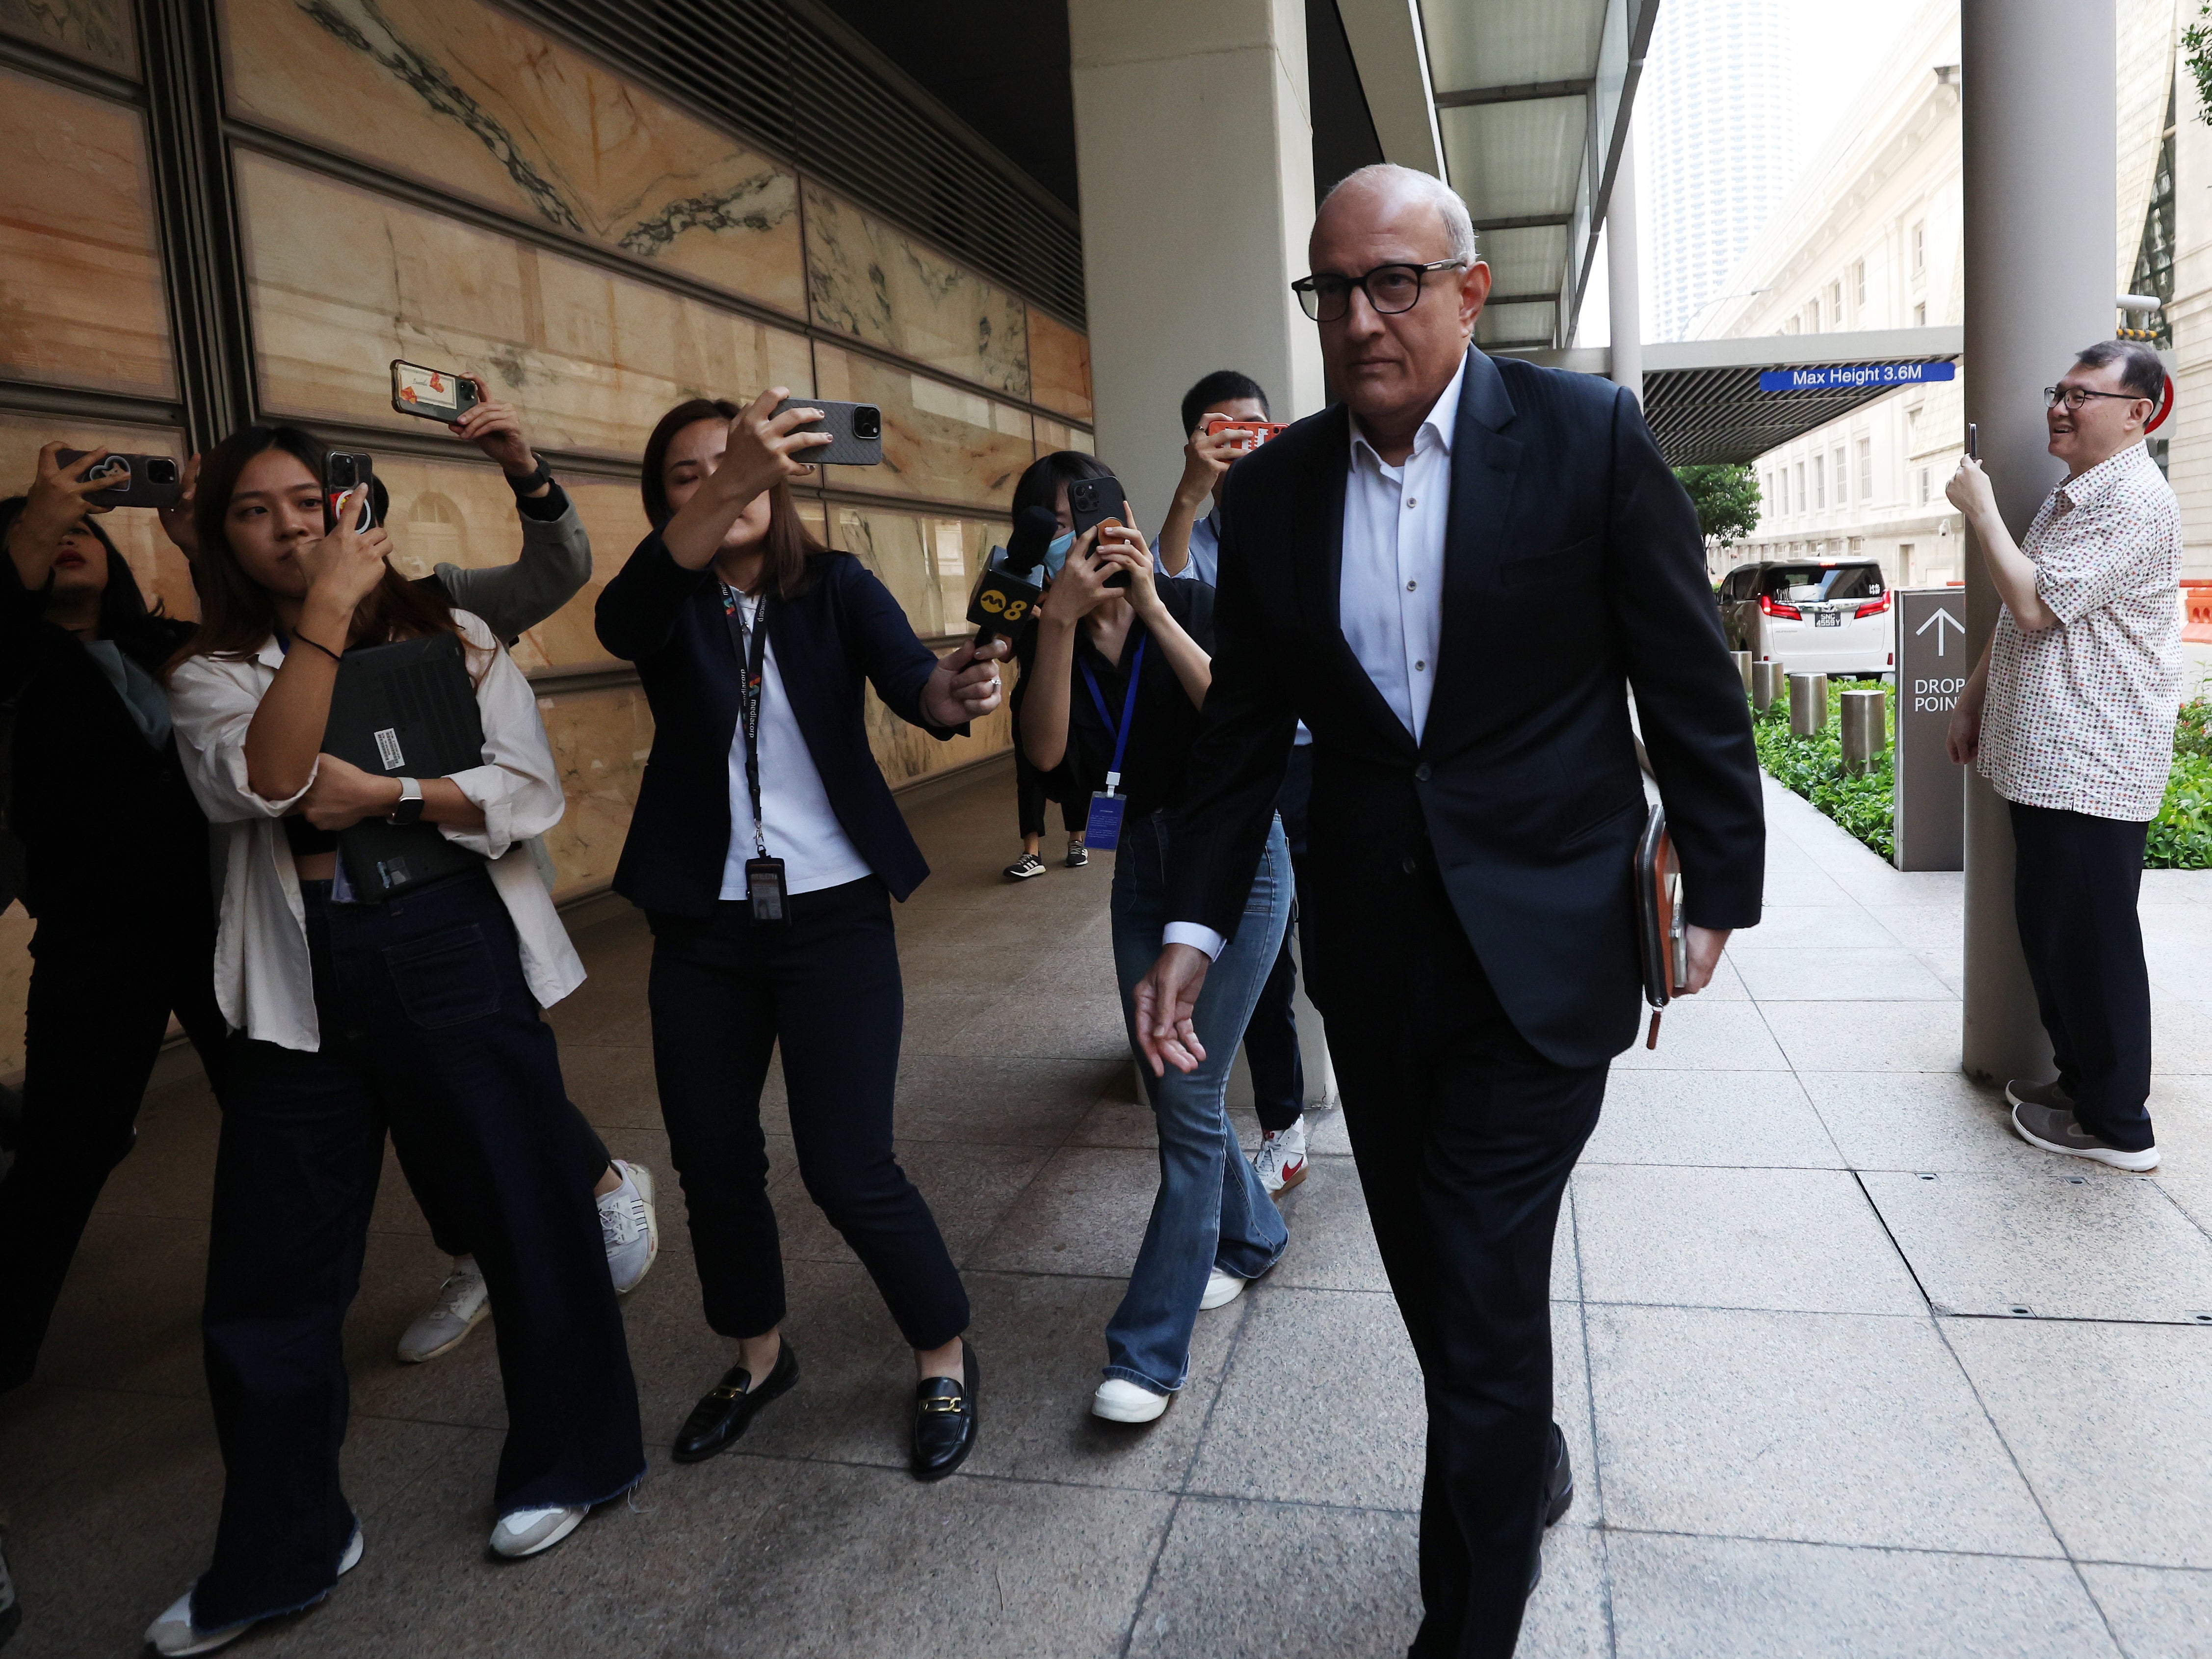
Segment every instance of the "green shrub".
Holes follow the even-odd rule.
[[[1831,684],[1828,727],[1813,738],[1796,739],[1790,733],[1786,699],[1778,698],[1764,716],[1754,716],[1754,738],[1761,766],[1777,781],[1804,798],[1886,860],[1893,857],[1893,701],[1886,698],[1886,729],[1891,741],[1866,776],[1847,778],[1843,772],[1839,739],[1840,686]],[[2177,722],[2173,768],[2160,813],[2149,827],[2145,859],[2146,869],[2212,869],[2212,698],[2199,698],[2183,706]]]
[[[1887,861],[1893,857],[1893,702],[1885,697],[1885,729],[1889,740],[1869,771],[1861,777],[1845,776],[1840,750],[1840,698],[1844,686],[1831,682],[1827,726],[1813,738],[1796,738],[1790,735],[1786,698],[1777,698],[1765,715],[1754,718],[1754,738],[1761,766],[1780,784],[1803,797]]]

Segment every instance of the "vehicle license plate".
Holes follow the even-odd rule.
[[[1840,612],[1817,613],[1815,619],[1815,625],[1822,627],[1832,627],[1842,625],[1843,617]]]

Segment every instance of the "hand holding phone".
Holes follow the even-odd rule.
[[[796,408],[822,412],[822,421],[804,423],[793,429],[800,432],[826,432],[833,442],[812,451],[805,458],[813,463],[862,466],[882,464],[882,412],[878,406],[814,399],[787,398],[775,406],[771,418]]]
[[[1978,460],[1978,425],[1974,423],[1968,423],[1966,429],[1966,454],[1971,458]]]
[[[390,364],[392,381],[392,407],[398,412],[452,424],[459,421],[468,410],[484,400],[481,383],[472,376],[394,359]]]
[[[1243,419],[1227,416],[1217,415],[1207,418],[1203,429],[1208,436],[1218,437],[1227,435],[1238,446],[1241,453],[1247,454],[1286,429],[1287,423],[1274,423]]]
[[[342,504],[349,494],[358,491],[357,519],[349,528],[360,533],[376,528],[379,522],[374,504],[373,457],[360,452],[331,451],[326,455],[325,467],[325,520],[326,532],[337,528]]]
[[[1110,476],[1073,480],[1066,486],[1072,528],[1076,535],[1103,526],[1133,522],[1123,488],[1115,478]],[[1108,588],[1126,588],[1130,578],[1127,570],[1118,570],[1104,582]]]
[[[65,469],[97,452],[100,457],[78,476],[86,481],[104,480],[100,488],[82,497],[94,507],[102,509],[118,506],[164,508],[174,505],[182,494],[182,465],[172,456],[59,449],[55,459]]]

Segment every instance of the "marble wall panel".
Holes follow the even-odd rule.
[[[173,395],[176,383],[141,117],[129,108],[29,76],[0,71],[0,375],[31,381],[163,398]]]
[[[550,447],[631,457],[666,408],[688,396],[746,396],[773,382],[812,392],[807,341],[803,337],[259,156],[240,152],[238,162],[263,398],[268,408],[305,418],[330,418],[421,431],[428,424],[392,412],[388,363],[394,357],[483,374],[496,394],[518,403],[532,438]]]
[[[1088,336],[1030,307],[1027,310],[1027,339],[1032,402],[1079,419],[1089,422],[1094,415]]]
[[[491,7],[471,0],[225,0],[229,96],[238,114],[804,317],[806,309],[796,175]]]
[[[441,562],[471,569],[511,563],[520,554],[520,528],[511,491],[495,467],[485,462],[444,464],[398,456],[379,456],[376,467],[391,496],[390,527],[394,564],[411,578],[432,575]],[[513,650],[515,662],[526,671],[615,663],[596,640],[592,619],[599,590],[630,554],[646,530],[643,511],[635,485],[570,478],[562,483],[592,540],[593,572],[586,585],[556,613],[526,633]]]
[[[972,724],[970,735],[940,741],[906,723],[881,704],[871,689],[866,698],[866,718],[872,750],[886,778],[895,787],[1012,749],[1011,710],[1004,704],[990,716]]]
[[[20,902],[11,902],[0,914],[0,1077],[14,1077],[24,1065],[25,1012],[32,961],[28,946],[35,926]]]
[[[831,545],[861,558],[896,597],[916,632],[926,638],[944,638],[965,633],[969,598],[993,544],[1005,542],[1010,528],[1005,521],[909,514],[896,510],[836,503],[830,508]]]
[[[576,897],[605,887],[611,880],[630,821],[654,727],[642,689],[630,686],[541,696],[538,704],[562,781],[568,804],[562,820],[545,838],[557,872],[556,900]]]
[[[0,497],[26,493],[35,475],[38,450],[47,442],[60,442],[75,449],[105,448],[121,453],[185,455],[182,435],[173,430],[100,424],[52,417],[0,414]],[[158,601],[168,615],[196,619],[198,609],[187,561],[161,529],[157,515],[144,509],[118,509],[100,515],[100,526],[125,556],[149,604]]]
[[[815,394],[823,399],[874,403],[883,410],[884,461],[876,467],[825,467],[825,481],[833,487],[932,497],[1004,511],[1015,480],[1035,456],[1031,418],[1025,411],[856,353],[817,344]]]
[[[21,38],[134,79],[137,77],[137,58],[130,0],[0,0],[0,33]]]
[[[1089,431],[1038,416],[1034,422],[1036,449],[1039,456],[1066,450],[1075,450],[1091,454],[1096,454],[1095,440]]]
[[[1022,302],[811,182],[805,186],[809,296],[816,323],[850,334],[922,363],[1019,397],[1030,393],[1030,375]]]

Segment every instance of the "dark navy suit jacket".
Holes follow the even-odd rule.
[[[696,917],[711,916],[719,898],[732,826],[728,766],[741,705],[741,669],[713,567],[694,571],[676,564],[656,533],[647,536],[599,596],[596,615],[598,638],[612,655],[635,662],[655,720],[654,740],[613,887],[641,908]],[[943,740],[968,729],[936,727],[923,717],[919,697],[937,662],[883,583],[853,555],[832,552],[810,558],[810,586],[797,599],[769,601],[769,640],[797,720],[840,826],[895,898],[903,900],[929,873],[867,743],[863,680],[893,713]]]
[[[1188,766],[1189,791],[1171,840],[1168,917],[1232,934],[1243,911],[1299,717],[1314,735],[1314,783],[1299,895],[1314,926],[1311,995],[1328,1018],[1395,1031],[1404,1004],[1406,908],[1424,890],[1410,874],[1432,859],[1461,925],[1516,1030],[1546,1058],[1570,1067],[1595,1064],[1634,1040],[1640,999],[1632,862],[1645,812],[1627,700],[1632,689],[1681,864],[1688,919],[1715,929],[1756,924],[1763,880],[1764,811],[1745,698],[1720,631],[1693,507],[1661,457],[1633,398],[1603,380],[1469,353],[1455,428],[1440,645],[1431,705],[1418,745],[1361,668],[1339,624],[1349,422],[1341,405],[1298,423],[1233,467],[1224,481],[1212,683]]]

